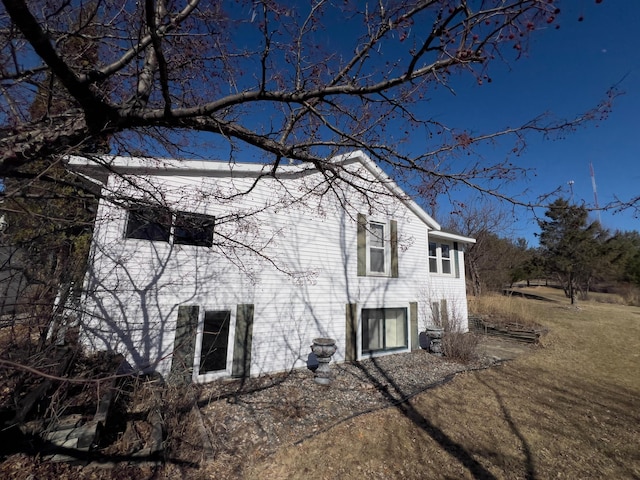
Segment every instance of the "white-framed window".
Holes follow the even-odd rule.
[[[398,242],[398,221],[393,219],[379,221],[375,219],[368,220],[366,215],[358,213],[357,218],[357,273],[358,277],[370,276],[399,278]]]
[[[229,376],[231,372],[233,359],[233,334],[235,326],[235,316],[232,308],[206,308],[201,311],[197,329],[193,371],[194,382],[207,382],[222,377]]]
[[[142,205],[134,205],[127,210],[127,222],[125,230],[125,238],[155,241],[184,245],[204,246],[211,247],[213,243],[214,217],[205,215],[185,212],[171,213],[165,208]]]
[[[395,308],[362,308],[361,313],[361,352],[363,356],[368,356],[391,351],[405,350],[409,348],[409,341],[408,334],[409,330],[408,321],[408,310],[405,306]]]
[[[388,275],[390,267],[390,241],[388,232],[389,228],[387,223],[379,222],[369,222],[367,234],[367,275]]]
[[[429,241],[428,248],[429,270],[432,273],[436,273],[446,275],[453,275],[453,246],[449,243],[443,242]]]

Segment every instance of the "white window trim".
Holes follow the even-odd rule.
[[[390,305],[369,304],[359,305],[358,314],[358,323],[356,335],[357,349],[357,358],[358,360],[362,359],[380,357],[388,355],[410,352],[412,347],[411,342],[411,334],[410,307],[409,303],[398,303]],[[394,350],[363,353],[362,348],[362,332],[363,322],[362,311],[366,309],[405,309],[406,315],[407,348],[394,349]]]
[[[367,220],[366,239],[366,275],[370,276],[387,277],[391,275],[391,246],[390,221],[381,221],[373,219]],[[371,225],[373,224],[382,225],[384,232],[384,272],[371,271],[371,238],[372,234]]]
[[[455,268],[454,257],[456,253],[454,247],[452,243],[447,241],[443,241],[436,239],[428,239],[427,249],[428,261],[435,258],[436,260],[437,271],[435,272],[430,270],[430,262],[428,262],[430,274],[445,276],[450,277],[455,276]],[[449,246],[449,251],[450,255],[448,259],[450,263],[450,273],[443,273],[443,266],[442,245],[446,245]],[[429,243],[436,243],[436,256],[434,257],[430,255],[429,248]]]
[[[194,353],[193,371],[192,378],[194,383],[206,383],[217,379],[231,376],[233,359],[233,348],[235,339],[236,319],[236,309],[230,306],[202,306],[201,304],[199,311],[198,325],[196,335],[196,341]],[[202,345],[202,339],[204,331],[204,321],[206,311],[230,311],[229,330],[227,349],[226,369],[222,370],[200,374],[200,365]]]

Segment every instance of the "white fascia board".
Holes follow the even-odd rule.
[[[262,175],[268,175],[272,169],[272,165],[253,163],[231,163],[226,161],[204,160],[182,160],[162,158],[142,157],[128,157],[107,155],[81,156],[74,155],[66,157],[65,161],[73,169],[92,177],[91,172],[129,174],[154,175],[210,176],[255,177]],[[329,162],[343,165],[358,162],[362,165],[383,185],[405,205],[432,230],[441,230],[441,226],[414,201],[367,155],[360,150],[333,157]],[[304,174],[316,171],[315,166],[306,165],[280,165],[277,170],[282,174]]]
[[[391,179],[369,156],[360,150],[334,157],[331,162],[345,164],[354,161],[358,161],[382,184],[399,199],[430,228],[434,230],[440,230],[441,226],[399,187],[396,182]]]
[[[128,157],[105,155],[97,156],[67,156],[66,161],[71,168],[79,170],[104,169],[113,173],[130,174],[201,176],[236,175],[244,175],[257,176],[263,174],[268,174],[272,167],[270,165],[251,163],[232,163],[224,161],[204,160],[183,160],[162,158]]]
[[[476,239],[468,237],[439,230],[440,231],[432,230],[427,234],[431,237],[435,237],[441,239],[459,242],[469,244],[476,244]]]

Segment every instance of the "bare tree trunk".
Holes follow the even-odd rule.
[[[575,298],[574,279],[573,272],[570,272],[569,275],[569,286],[568,284],[569,290],[569,294],[571,306],[575,304]]]
[[[482,294],[481,281],[478,266],[474,259],[469,258],[469,273],[471,278],[472,288],[472,293],[474,296],[478,296]]]

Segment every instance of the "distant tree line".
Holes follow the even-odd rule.
[[[466,251],[465,260],[469,292],[476,296],[489,291],[500,291],[518,282],[540,281],[562,287],[567,297],[573,303],[577,298],[585,299],[594,288],[612,290],[640,288],[640,233],[636,231],[610,231],[602,227],[599,222],[590,220],[588,209],[582,205],[575,205],[561,198],[550,204],[543,219],[538,220],[539,229],[539,247],[530,247],[524,238],[509,238],[503,234],[508,228],[509,216],[490,205],[483,205],[463,210],[448,227],[452,230],[476,238],[477,242]]]
[[[620,231],[611,232],[602,227],[598,221],[590,221],[587,207],[572,204],[565,199],[560,198],[551,204],[545,214],[546,220],[539,220],[540,255],[546,274],[555,278],[562,286],[568,298],[574,303],[576,295],[585,300],[595,284],[611,285],[624,283],[640,286],[640,233],[633,231],[626,232]]]

